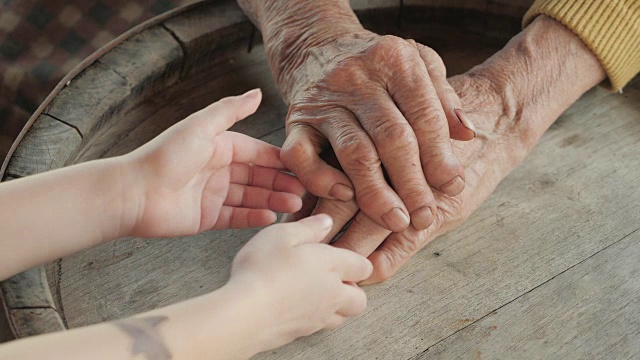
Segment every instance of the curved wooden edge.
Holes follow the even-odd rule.
[[[0,283],[0,295],[2,299],[3,306],[9,325],[11,331],[16,338],[22,337],[26,335],[34,335],[43,332],[33,332],[36,331],[44,331],[48,332],[65,329],[62,319],[55,306],[48,284],[45,270],[43,266],[38,267],[28,270]],[[42,326],[36,318],[42,314],[46,314],[46,326]],[[52,324],[57,324],[62,326],[54,328],[49,327]]]

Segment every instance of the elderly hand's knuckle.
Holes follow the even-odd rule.
[[[416,140],[414,132],[410,125],[406,121],[398,122],[387,121],[382,123],[373,129],[372,132],[373,137],[379,141],[389,142],[390,143],[400,145],[400,144],[409,145],[414,144]]]
[[[402,69],[406,69],[410,66],[411,62],[410,60],[416,58],[418,54],[416,48],[403,39],[391,35],[387,35],[382,37],[378,45],[374,49],[374,56],[383,61],[384,63],[398,67]]]
[[[337,154],[343,154],[348,166],[364,169],[370,171],[380,166],[380,161],[375,152],[368,144],[361,140],[361,136],[348,133],[342,133],[337,139],[334,145],[334,148]]]
[[[284,163],[291,162],[295,162],[300,161],[306,158],[310,157],[310,155],[307,151],[305,145],[299,140],[295,139],[285,143],[281,151],[281,157]]]
[[[418,126],[420,126],[425,129],[429,130],[429,134],[435,137],[439,137],[439,134],[446,129],[448,129],[448,123],[442,111],[431,106],[423,106],[413,111],[409,117],[409,118],[414,119],[419,122]]]
[[[365,176],[369,176],[373,173],[379,171],[381,167],[381,163],[380,159],[376,156],[369,153],[362,153],[354,155],[348,163],[352,171],[359,175]]]
[[[437,52],[428,46],[420,45],[420,51],[424,57],[425,57],[431,60],[434,59],[440,58]]]

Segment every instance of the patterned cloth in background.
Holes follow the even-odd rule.
[[[30,116],[63,76],[82,60],[109,41],[130,28],[150,18],[179,6],[194,2],[196,0],[146,0],[132,1],[110,0],[45,0],[41,1],[25,0],[0,0],[0,162],[4,158],[13,141]]]

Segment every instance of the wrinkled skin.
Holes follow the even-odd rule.
[[[374,266],[374,273],[364,284],[379,282],[389,278],[418,251],[431,240],[457,227],[494,191],[496,187],[524,158],[555,119],[587,90],[604,79],[604,71],[595,57],[574,34],[553,20],[541,16],[528,28],[510,42],[507,46],[485,62],[467,73],[449,80],[477,128],[478,137],[470,142],[452,141],[454,151],[466,170],[466,188],[458,195],[453,197],[436,192],[437,209],[433,226],[423,231],[412,226],[403,232],[393,233],[379,226],[363,212],[359,211],[357,203],[307,197],[303,210],[290,218],[302,217],[310,212],[332,214],[335,225],[327,241],[333,238],[348,221],[353,220],[346,232],[334,244],[369,257]]]
[[[465,170],[454,152],[450,139],[471,140],[476,134],[473,124],[466,115],[460,100],[447,81],[445,67],[440,57],[431,49],[413,41],[391,36],[380,36],[363,28],[346,0],[330,0],[319,2],[300,0],[238,0],[239,5],[261,31],[271,71],[285,101],[290,107],[286,122],[287,137],[281,156],[283,163],[294,172],[310,193],[325,199],[343,201],[345,207],[354,197],[361,211],[378,226],[398,233],[408,228],[428,229],[437,217],[436,193],[454,196],[463,191],[465,184]],[[332,148],[344,173],[327,164],[319,155]]]
[[[336,224],[327,241],[335,236],[348,221],[353,220],[348,229],[333,245],[349,249],[369,257],[375,268],[373,277],[367,283],[378,282],[389,278],[413,255],[431,240],[457,227],[491,194],[499,183],[524,157],[532,144],[523,144],[519,136],[518,122],[512,120],[506,115],[502,101],[492,88],[491,84],[484,79],[464,75],[449,79],[458,92],[472,120],[476,123],[478,137],[472,142],[452,142],[455,153],[466,168],[466,188],[460,195],[452,197],[436,192],[435,198],[437,207],[434,225],[425,230],[419,230],[411,226],[401,233],[393,233],[379,226],[370,218],[358,210],[358,205],[353,201],[348,203],[327,199],[323,199],[307,196],[304,210],[286,219],[291,220],[306,216],[311,212],[332,214]]]
[[[290,107],[286,122],[287,139],[283,147],[282,160],[300,179],[313,195],[347,201],[355,195],[359,207],[378,224],[392,231],[402,231],[410,224],[419,229],[428,228],[434,220],[435,206],[434,192],[442,192],[454,197],[464,189],[465,170],[454,153],[449,139],[472,140],[476,133],[464,126],[461,118],[470,127],[457,95],[446,80],[446,69],[440,57],[430,48],[395,36],[381,36],[363,29],[343,34],[324,36],[321,41],[308,41],[296,55],[279,62],[285,70],[274,70],[279,86]],[[344,174],[327,165],[317,154],[331,147],[344,170]],[[383,170],[388,174],[392,186],[384,179]],[[278,57],[271,51],[271,58]]]

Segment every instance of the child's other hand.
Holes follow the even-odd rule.
[[[135,209],[129,211],[136,218],[131,235],[146,237],[169,237],[193,234],[212,229],[259,227],[273,223],[276,219],[276,212],[293,212],[299,209],[304,188],[296,178],[281,171],[286,169],[280,160],[280,149],[245,135],[225,131],[236,122],[254,113],[258,107],[262,98],[260,90],[256,89],[241,96],[225,98],[190,116],[173,126],[145,145],[125,157],[136,179],[136,188],[132,190],[139,200],[130,202]]]
[[[290,342],[299,337],[309,335],[324,328],[334,328],[342,324],[346,318],[361,314],[366,308],[366,294],[355,284],[368,278],[372,272],[372,266],[368,259],[354,252],[321,243],[332,227],[332,218],[325,214],[320,214],[293,223],[273,225],[261,231],[241,249],[233,262],[229,286],[244,289],[245,297],[254,299],[256,312],[252,319],[256,329],[264,329],[266,333],[263,338],[266,344],[262,351],[277,347]]]

